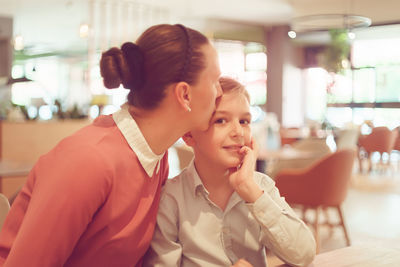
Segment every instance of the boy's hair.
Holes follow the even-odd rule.
[[[220,85],[223,92],[224,93],[226,93],[235,92],[244,94],[246,98],[249,102],[250,104],[250,97],[244,85],[233,79],[228,77],[221,77],[219,80]]]

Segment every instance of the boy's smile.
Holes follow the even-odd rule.
[[[251,139],[251,133],[250,126],[251,116],[249,110],[249,101],[243,93],[232,91],[234,92],[227,92],[222,95],[215,112],[211,119],[209,128],[205,131],[191,131],[193,144],[196,160],[206,161],[215,166],[226,168],[236,167],[241,164],[242,157],[239,153],[240,149],[246,145],[250,145]]]
[[[224,146],[222,147],[230,152],[234,152],[238,153],[243,146],[244,145],[226,145],[228,146]]]

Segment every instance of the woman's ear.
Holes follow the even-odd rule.
[[[191,110],[190,104],[191,102],[191,88],[189,84],[185,82],[180,82],[176,84],[174,91],[176,99],[181,107],[190,112]]]
[[[191,147],[193,147],[195,145],[195,141],[193,137],[191,132],[189,132],[185,133],[182,137],[182,138],[186,144],[187,145]]]

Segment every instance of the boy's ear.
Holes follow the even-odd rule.
[[[189,108],[190,108],[191,96],[191,88],[189,84],[185,82],[181,82],[177,83],[174,89],[175,96],[180,106],[186,110]]]
[[[192,132],[189,132],[185,133],[182,137],[182,138],[186,144],[187,145],[191,147],[193,147],[195,144],[195,142],[191,133]]]

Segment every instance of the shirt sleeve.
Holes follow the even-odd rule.
[[[275,186],[274,181],[265,175],[260,173],[255,173],[255,178],[264,192],[262,196],[256,200],[256,202],[247,204],[248,208],[261,227],[261,242],[270,249],[281,259],[288,264],[295,266],[305,266],[312,262],[316,252],[316,244],[312,233],[302,220],[298,217],[288,204],[283,197],[281,197],[278,190]]]
[[[181,266],[182,248],[178,238],[178,213],[177,202],[171,195],[167,194],[163,190],[158,213],[156,226],[151,244],[144,258],[143,265],[145,267],[160,266],[158,267]]]
[[[63,266],[73,251],[79,239],[84,232],[98,210],[106,199],[110,189],[111,174],[105,166],[106,162],[95,150],[81,149],[79,154],[74,151],[72,157],[68,150],[56,150],[42,157],[31,172],[26,185],[21,192],[18,201],[14,203],[2,234],[2,242],[10,244],[10,249],[3,266]]]

